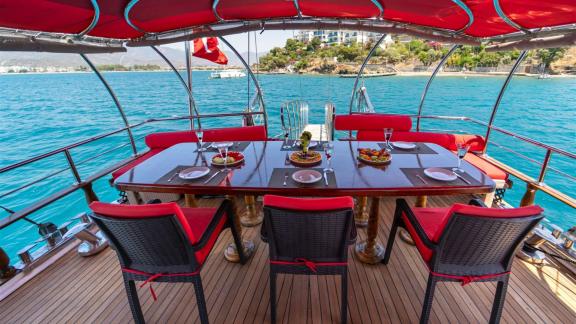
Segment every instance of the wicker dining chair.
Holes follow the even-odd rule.
[[[393,222],[388,241],[383,263],[388,263],[393,246],[398,226],[406,228],[412,237],[419,252],[429,270],[427,287],[420,319],[420,323],[427,323],[431,311],[436,283],[440,281],[460,281],[463,286],[471,282],[480,281],[497,281],[497,287],[490,318],[490,323],[499,323],[502,312],[512,264],[515,252],[525,237],[538,223],[543,217],[540,206],[533,206],[510,209],[486,208],[480,200],[471,200],[470,205],[456,204],[447,208],[410,208],[404,199],[398,199]]]
[[[193,282],[200,318],[203,324],[209,323],[200,272],[219,235],[226,228],[230,226],[235,243],[240,255],[240,260],[243,265],[246,259],[240,246],[240,237],[232,225],[233,211],[230,201],[224,200],[218,208],[181,208],[175,203],[167,203],[143,205],[124,205],[95,202],[90,205],[93,220],[108,238],[119,259],[122,270],[123,279],[133,317],[136,323],[145,323],[134,281],[143,281],[140,287],[148,284],[153,298],[156,300],[156,295],[152,287],[152,282]]]
[[[264,199],[264,220],[261,232],[263,240],[269,244],[270,266],[270,290],[271,322],[276,323],[276,280],[277,274],[332,275],[341,275],[341,322],[345,323],[347,319],[347,264],[348,246],[354,242],[356,237],[356,232],[353,221],[353,210],[354,204],[351,197],[326,198],[311,199],[293,198],[267,195]]]

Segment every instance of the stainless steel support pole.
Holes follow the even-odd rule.
[[[416,131],[420,131],[421,116],[425,100],[429,89],[435,77],[440,70],[448,59],[456,50],[463,45],[454,45],[444,57],[443,57],[434,70],[427,83],[422,94],[419,106],[417,118]]]
[[[190,108],[191,106],[196,116],[200,115],[198,110],[195,104],[193,97],[192,89],[188,87],[188,85],[176,68],[172,63],[157,47],[153,46],[150,47],[168,64],[171,69],[175,74],[187,92],[189,99]],[[198,127],[201,128],[201,123],[200,118],[197,119]],[[193,119],[191,119],[191,122],[193,126]]]
[[[521,52],[518,58],[514,64],[507,77],[501,89],[493,108],[487,127],[487,131],[485,137],[485,146],[483,152],[485,155],[488,145],[489,137],[491,133],[493,124],[495,120],[496,114],[502,99],[513,76],[516,71],[526,56],[528,51],[525,50]]]
[[[383,34],[380,38],[374,45],[363,62],[360,68],[356,77],[351,96],[349,108],[349,114],[351,114],[355,95],[359,80],[364,71],[365,67],[375,52],[376,50],[383,41],[387,35],[388,34]]]
[[[186,73],[188,82],[187,85],[188,90],[189,94],[189,113],[190,117],[192,117],[194,113],[195,107],[192,97],[192,81],[191,60],[190,43],[189,41],[185,41],[185,50],[186,60],[185,58],[186,66]],[[190,127],[193,131],[194,127],[194,120],[191,118],[190,121]],[[199,126],[200,128],[200,122],[198,118]]]
[[[79,54],[97,76],[105,87],[112,98],[118,111],[120,114],[126,128],[134,155],[137,155],[137,151],[133,135],[128,120],[120,103],[116,95],[109,84],[95,66],[88,58],[85,54]]]
[[[267,130],[268,127],[268,118],[263,96],[260,85],[257,79],[249,65],[242,57],[236,49],[223,37],[219,35],[219,39],[231,49],[241,62],[243,64],[254,83],[257,91],[259,95],[260,101],[264,115],[264,123]]]

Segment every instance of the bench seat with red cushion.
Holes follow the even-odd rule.
[[[352,114],[350,115],[336,115],[334,119],[334,127],[336,130],[345,131],[374,130],[382,130],[385,128],[392,128],[396,131],[409,131],[412,127],[412,121],[410,117],[405,115],[377,114]]]
[[[451,134],[443,133],[421,132],[407,132],[399,131],[392,134],[392,141],[423,142],[433,143],[441,146],[449,150],[453,151],[457,150],[457,144],[466,144],[470,145],[470,151],[475,152],[480,152],[484,149],[485,143],[484,138],[478,135],[464,134]],[[357,132],[357,139],[361,141],[384,141],[384,137],[383,130],[361,130]]]
[[[506,181],[508,178],[508,173],[486,160],[481,157],[471,153],[468,153],[464,159],[468,162],[484,172],[487,175],[494,180],[501,180]]]
[[[211,129],[205,129],[203,135],[203,142],[224,141],[263,141],[267,140],[266,126],[249,126],[247,127],[221,128]],[[198,141],[194,131],[180,131],[176,132],[164,132],[151,134],[145,137],[145,144],[152,149],[157,148],[165,149],[174,145],[182,143],[196,142]]]

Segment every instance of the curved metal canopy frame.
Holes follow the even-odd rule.
[[[492,127],[499,107],[503,97],[514,74],[524,59],[527,55],[528,51],[524,51],[520,53],[520,54],[509,73],[503,85],[502,86],[492,111],[487,127],[487,131],[485,137],[485,144],[483,152],[485,154],[488,147],[489,136],[491,135]]]
[[[493,5],[496,11],[499,16],[505,23],[514,28],[526,34],[532,33],[529,30],[521,26],[515,22],[507,15],[504,12],[500,5],[500,0],[493,0]]]
[[[128,133],[129,138],[132,150],[135,156],[137,155],[137,151],[134,139],[129,122],[121,105],[115,93],[111,87],[97,68],[85,54],[79,54],[82,58],[88,65],[97,76],[101,82],[105,87],[109,94],[112,98],[118,111],[120,114],[125,126]]]
[[[78,34],[77,37],[81,38],[93,30],[99,20],[100,14],[100,9],[97,0],[91,0],[91,3],[94,9],[94,15],[92,20],[88,27]]]
[[[437,74],[451,55],[459,48],[462,46],[460,45],[454,45],[449,51],[441,60],[435,68],[433,72],[427,82],[422,94],[419,106],[417,118],[416,130],[420,132],[420,128],[421,116],[425,100],[430,87]]]
[[[474,20],[474,16],[472,10],[461,0],[453,0],[451,1],[458,5],[461,9],[465,11],[468,16],[469,19],[467,24],[456,32],[458,34],[463,33],[473,24]]]
[[[215,16],[219,22],[223,22],[224,20],[219,14],[217,10],[217,7],[219,3],[219,0],[214,0],[213,4],[212,5],[212,11]]]
[[[129,25],[134,29],[139,32],[143,33],[147,33],[145,31],[141,29],[132,22],[129,16],[131,9],[140,1],[138,0],[131,0],[126,6],[124,10],[124,18],[128,25]]]
[[[194,113],[199,117],[199,112],[197,108],[194,100],[193,95],[188,83],[182,77],[176,68],[168,58],[155,46],[151,46],[152,49],[168,64],[172,71],[173,71],[188,94],[190,106],[190,116]],[[201,122],[199,118],[197,120],[199,129],[201,127]],[[191,126],[193,126],[193,120],[191,120]]]
[[[351,96],[349,107],[349,114],[352,114],[352,109],[357,88],[359,80],[362,75],[365,68],[367,64],[377,49],[383,41],[387,35],[388,34],[383,34],[380,38],[374,45],[364,60],[360,68],[356,77]]]
[[[220,36],[219,39],[231,49],[241,62],[246,69],[256,88],[258,97],[264,114],[264,123],[267,129],[268,125],[268,120],[265,104],[263,98],[263,94],[259,83],[257,79],[249,65],[240,54],[225,38]]]

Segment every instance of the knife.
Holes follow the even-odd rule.
[[[325,170],[323,174],[324,174],[325,185],[327,186],[329,185],[328,182],[327,172]]]
[[[215,173],[209,178],[203,183],[206,184],[208,183],[213,179],[220,173],[224,170],[220,170]]]

